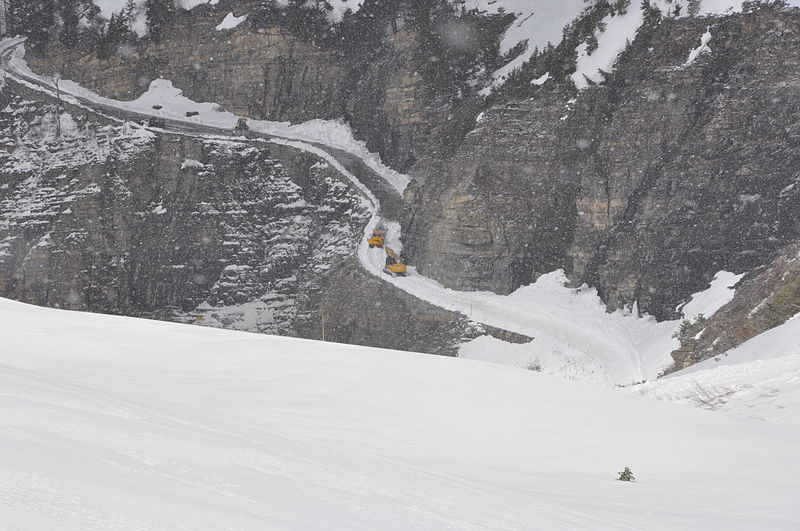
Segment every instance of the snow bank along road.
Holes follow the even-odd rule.
[[[674,405],[528,371],[464,360],[37,307],[0,299],[0,520],[2,529],[337,529],[648,530],[799,530],[800,432],[754,420]],[[625,465],[633,470],[637,483],[614,481]]]
[[[120,121],[140,121],[156,117],[163,121],[165,131],[193,136],[223,135],[226,140],[246,142],[252,139],[230,136],[236,118],[229,113],[218,111],[219,107],[214,105],[215,119],[208,119],[208,113],[202,112],[207,104],[196,104],[182,97],[178,108],[171,109],[177,113],[170,117],[168,108],[162,113],[151,105],[111,100],[92,93],[67,80],[58,82],[62,98],[100,116]],[[398,219],[402,206],[401,184],[392,183],[373,169],[361,158],[339,147],[326,145],[306,135],[284,136],[259,130],[258,125],[271,122],[253,121],[251,135],[258,139],[277,140],[281,143],[289,143],[298,149],[318,153],[324,150],[323,158],[332,158],[350,173],[349,177],[367,186],[377,200],[376,209],[380,209],[382,215],[392,219]],[[25,38],[17,37],[0,41],[0,59],[3,71],[12,78],[51,97],[56,97],[56,88],[52,79],[37,75],[30,71],[18,51],[24,44]],[[186,110],[192,111],[196,107],[200,109],[197,120],[180,119],[179,115]],[[392,171],[385,167],[386,174]]]
[[[392,278],[382,273],[384,258],[382,249],[369,249],[364,238],[357,251],[360,261],[369,272],[422,300],[462,314],[475,321],[536,338],[527,345],[511,345],[492,338],[480,338],[462,348],[461,356],[525,367],[535,362],[545,372],[605,385],[626,384],[655,377],[670,361],[669,353],[675,346],[672,335],[678,323],[661,323],[624,312],[609,314],[593,290],[574,290],[564,287],[566,280],[558,271],[548,275],[508,296],[485,292],[462,292],[451,290],[419,274],[411,266],[408,278]],[[401,251],[399,216],[402,206],[402,191],[409,180],[377,162],[377,158],[352,138],[350,131],[342,124],[314,121],[296,125],[258,120],[249,121],[251,129],[258,138],[246,140],[229,136],[236,117],[215,104],[192,102],[166,80],[155,80],[141,97],[129,103],[101,97],[68,80],[60,80],[59,87],[63,98],[92,112],[118,120],[138,120],[155,116],[163,119],[166,131],[195,136],[239,141],[279,143],[314,153],[328,161],[361,190],[372,209],[374,215],[365,230],[365,235],[379,225],[387,226],[389,246]],[[0,43],[2,66],[8,76],[23,84],[52,96],[56,94],[52,80],[31,72],[24,60],[24,38],[11,38]],[[186,111],[193,111],[197,115],[187,119]]]

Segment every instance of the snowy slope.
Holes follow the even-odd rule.
[[[617,58],[624,50],[629,42],[633,41],[644,20],[644,15],[641,2],[632,1],[626,12],[607,16],[603,20],[606,29],[594,31],[599,46],[592,53],[588,53],[586,43],[580,44],[577,49],[577,64],[572,79],[578,89],[586,89],[589,85],[586,78],[598,84],[605,79],[600,71],[611,72]],[[680,16],[721,16],[743,11],[743,0],[651,0],[650,4],[659,9],[664,16],[672,15],[675,9],[680,9]],[[787,6],[800,7],[800,0],[787,0]],[[702,46],[705,47],[711,34],[707,32],[703,36]],[[698,35],[698,41],[702,36]]]
[[[734,286],[746,275],[742,274],[736,274],[724,271],[720,271],[715,276],[708,289],[702,292],[694,294],[691,300],[680,309],[683,315],[686,320],[693,321],[702,315],[708,318],[715,314],[718,310],[728,303],[734,298],[735,293]]]
[[[681,345],[675,336],[683,319],[693,321],[701,314],[709,318],[735,296],[734,286],[743,276],[720,270],[706,289],[694,294],[682,308],[682,319],[658,322],[650,316],[638,317],[635,312],[615,312],[609,314],[595,290],[583,288],[578,290],[565,287],[566,280],[561,272],[541,276],[533,285],[521,288],[508,296],[480,293],[461,295],[468,297],[470,314],[477,308],[480,321],[534,337],[530,344],[508,344],[490,337],[477,338],[461,347],[460,357],[533,369],[570,378],[609,385],[654,379],[674,362],[669,353]]]
[[[520,43],[527,42],[527,49],[492,74],[493,81],[492,87],[501,86],[508,75],[529,60],[537,48],[541,50],[549,44],[557,45],[561,41],[563,28],[580,15],[586,6],[585,0],[562,0],[555,2],[551,0],[466,0],[464,5],[468,9],[478,9],[486,13],[495,14],[501,11],[517,15],[516,19],[505,32],[500,43],[500,54],[505,55]],[[483,94],[488,94],[488,88]]]
[[[725,354],[702,362],[658,380],[636,387],[642,395],[685,404],[726,411],[800,428],[800,314],[784,324],[761,334]]]
[[[693,408],[679,407],[621,392],[573,384],[531,372],[461,360],[40,308],[0,299],[0,390],[0,500],[0,520],[5,528],[331,529],[788,529],[800,527],[800,462],[795,458],[800,432]],[[639,481],[627,484],[613,480],[624,466],[630,466]]]

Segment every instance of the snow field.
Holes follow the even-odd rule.
[[[800,313],[792,319],[749,340],[731,351],[687,368],[663,378],[634,387],[644,396],[738,414],[800,429]]]
[[[671,360],[669,353],[676,345],[672,337],[676,324],[672,322],[656,323],[654,318],[639,318],[626,312],[608,313],[594,290],[575,290],[564,287],[566,280],[561,271],[542,276],[532,285],[523,287],[507,296],[486,292],[462,292],[446,288],[434,280],[419,275],[413,266],[409,266],[409,277],[392,277],[382,273],[385,254],[382,249],[371,249],[362,244],[358,256],[367,269],[399,288],[427,302],[461,314],[474,321],[532,337],[532,343],[520,345],[508,343],[489,337],[478,338],[461,346],[460,357],[526,368],[533,363],[540,362],[543,372],[606,386],[631,383],[655,377]]]
[[[800,485],[800,461],[795,459],[800,433],[767,424],[669,404],[506,367],[455,359],[226,331],[186,325],[46,309],[0,299],[0,325],[5,343],[0,355],[2,394],[0,450],[0,518],[8,528],[355,529],[753,529],[790,529],[800,525],[796,494]],[[638,477],[634,484],[614,481],[625,465]]]
[[[689,302],[682,307],[683,318],[672,321],[657,322],[650,316],[637,317],[637,311],[619,311],[609,314],[593,289],[582,288],[577,290],[565,287],[566,281],[561,271],[542,276],[533,285],[521,288],[507,297],[489,294],[487,303],[483,301],[487,294],[477,294],[470,306],[470,314],[475,309],[474,300],[481,300],[480,308],[491,313],[494,321],[475,320],[535,337],[529,344],[509,344],[490,337],[478,338],[462,346],[460,357],[521,367],[605,385],[622,385],[654,379],[673,362],[669,352],[681,346],[675,336],[683,319],[693,321],[701,314],[708,318],[734,298],[734,285],[745,275],[719,271],[706,290],[694,294]],[[490,304],[494,309],[488,311],[482,304]]]
[[[377,226],[386,228],[386,244],[401,253],[400,227],[398,223],[385,220],[374,220],[367,228],[358,250],[358,258],[368,271],[420,299],[461,314],[474,321],[532,337],[533,341],[526,344],[512,344],[489,337],[481,337],[462,345],[459,357],[525,368],[536,368],[546,373],[607,386],[622,385],[653,379],[672,363],[669,353],[680,345],[673,336],[680,326],[681,320],[658,322],[650,316],[638,317],[636,311],[608,312],[594,289],[574,289],[565,287],[567,280],[562,271],[550,273],[506,296],[485,292],[462,292],[446,288],[434,280],[422,276],[410,265],[408,277],[394,277],[383,273],[385,253],[382,249],[369,249],[365,237]],[[701,312],[708,318],[734,297],[733,287],[742,276],[720,271],[707,289],[694,295],[683,311],[687,318],[693,319]]]

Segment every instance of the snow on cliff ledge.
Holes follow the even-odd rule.
[[[229,12],[220,24],[219,24],[214,28],[218,31],[228,30],[235,28],[245,21],[248,17],[248,15],[236,16],[233,12]]]
[[[628,43],[633,41],[644,20],[641,2],[632,1],[626,12],[607,16],[603,20],[605,30],[595,31],[598,47],[591,54],[587,52],[587,43],[582,43],[578,46],[576,70],[571,78],[577,88],[582,90],[588,87],[591,82],[600,83],[604,81],[602,71],[611,72],[618,56],[624,51]],[[650,0],[650,4],[658,8],[665,16],[679,9],[681,16],[701,16],[724,15],[743,11],[743,0],[702,0],[695,2],[688,0]],[[800,8],[800,0],[788,0],[788,5]],[[703,36],[705,45],[710,36]]]
[[[549,44],[556,45],[561,42],[563,29],[580,15],[587,6],[586,0],[466,0],[465,7],[469,9],[475,8],[490,13],[506,12],[516,14],[517,18],[504,35],[501,42],[500,53],[505,54],[521,43],[527,41],[527,47],[524,52],[493,73],[493,84],[484,91],[485,95],[493,88],[503,84],[508,75],[531,58],[536,48],[542,49]],[[585,44],[581,44],[576,51],[578,59],[577,70],[571,78],[579,89],[589,87],[586,77],[593,82],[603,82],[601,71],[610,72],[616,59],[624,49],[627,42],[633,40],[644,19],[640,1],[632,0],[626,12],[604,18],[606,30],[595,32],[599,46],[592,54],[587,53]],[[698,16],[723,15],[742,11],[743,0],[651,0],[651,4],[657,7],[665,14],[671,13],[679,6],[682,16],[691,15]],[[788,0],[788,6],[800,7],[800,0]]]

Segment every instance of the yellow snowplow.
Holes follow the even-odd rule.
[[[378,247],[379,248],[384,248],[384,230],[380,229],[373,230],[371,236],[367,240],[370,248]]]
[[[393,276],[407,276],[408,273],[406,264],[402,263],[394,250],[388,247],[385,247],[386,257],[384,272]]]
[[[233,131],[234,136],[249,136],[250,130],[246,117],[239,117]]]

